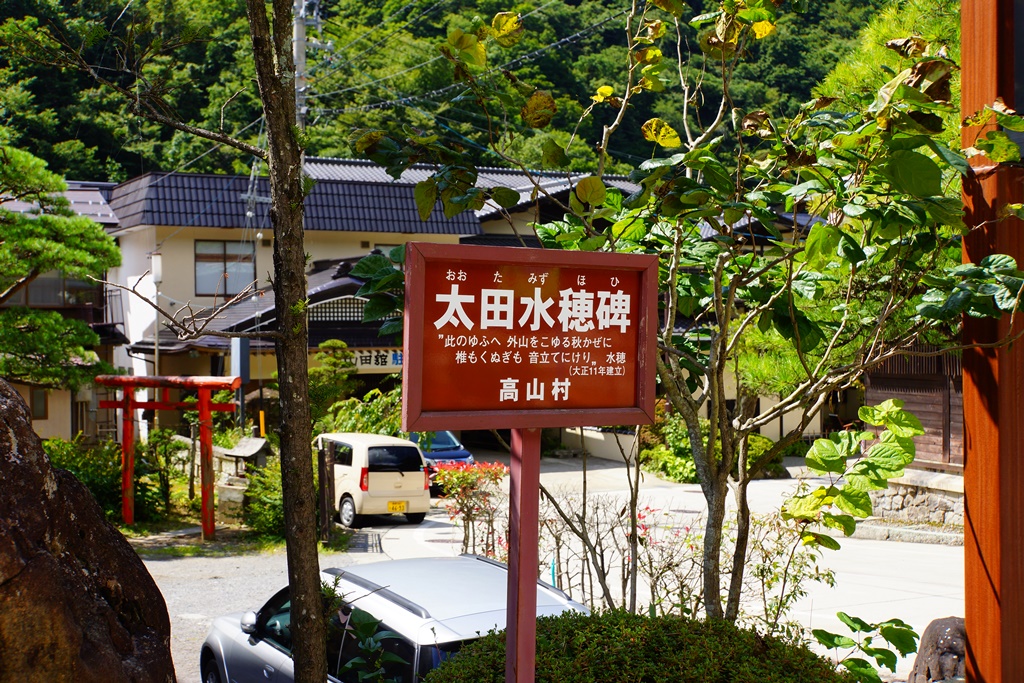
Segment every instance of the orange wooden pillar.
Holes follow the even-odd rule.
[[[122,460],[121,465],[122,483],[122,518],[125,524],[134,525],[134,391],[127,387],[123,391],[122,400],[120,404],[122,412]]]
[[[201,495],[201,512],[202,534],[204,540],[211,540],[214,536],[215,525],[214,504],[214,483],[213,464],[211,390],[207,388],[200,388],[198,392],[199,398],[198,402],[199,424],[200,453]]]
[[[1024,349],[1020,343],[996,350],[978,349],[964,351],[965,497],[965,610],[967,637],[967,678],[974,683],[1021,683],[1024,679],[1024,463]],[[963,0],[962,11],[962,111],[966,117],[1000,98],[1012,106],[1014,98],[1014,0]],[[977,176],[964,181],[964,194],[969,227],[990,223],[964,240],[964,261],[977,262],[990,253],[1005,253],[1017,259],[1018,267],[1024,266],[1024,226],[1018,220],[998,220],[999,205],[1022,201],[1024,178],[1019,171],[985,169],[985,160],[975,161]],[[965,343],[992,343],[1010,333],[1008,319],[997,321],[966,318],[964,330]],[[964,130],[963,147],[971,146],[978,131]]]

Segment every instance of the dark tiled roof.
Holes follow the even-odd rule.
[[[311,157],[306,160],[306,172],[316,180],[339,180],[370,183],[413,185],[429,177],[434,170],[433,166],[426,164],[416,164],[404,172],[398,180],[393,179],[382,166],[368,160]],[[552,196],[566,195],[571,187],[581,178],[590,174],[532,171],[528,174],[519,170],[489,167],[478,168],[477,186],[482,188],[503,187],[520,192],[520,203],[509,211],[515,213],[533,204],[535,184]],[[637,185],[620,176],[605,176],[605,183],[621,189],[628,194],[638,189]],[[482,220],[487,220],[500,214],[500,208],[489,201],[476,215]]]
[[[542,246],[540,240],[535,236],[531,234],[525,234],[521,235],[521,239],[515,235],[507,234],[494,234],[493,233],[466,237],[460,239],[460,244],[491,246],[520,247],[540,248]]]
[[[110,190],[115,186],[114,183],[66,181],[67,189],[63,194],[70,203],[70,209],[77,215],[87,217],[105,226],[113,226],[117,224],[118,219],[108,203]],[[21,213],[38,211],[38,206],[32,203],[17,201],[3,202],[3,208],[10,211]]]
[[[67,190],[64,194],[69,199],[72,211],[79,215],[86,216],[106,226],[112,226],[117,224],[118,218],[109,205],[110,192],[115,187],[115,183],[67,181]]]
[[[414,185],[432,174],[433,167],[416,164],[395,181],[379,165],[367,160],[308,158],[305,171],[317,182],[307,200],[305,229],[313,231],[365,231],[418,234],[481,235],[480,221],[496,219],[502,211],[490,202],[474,214],[467,211],[447,220],[438,206],[426,222],[420,220],[414,200]],[[116,186],[110,192],[109,204],[122,229],[145,225],[238,228],[247,226],[247,211],[253,211],[248,225],[268,226],[269,180],[257,178],[254,195],[265,199],[254,204],[246,203],[251,180],[245,176],[175,173],[149,173]],[[519,191],[520,201],[510,212],[521,212],[535,203],[535,184],[543,190],[539,194],[542,205],[546,200],[545,194],[565,200],[570,189],[584,174],[532,172],[495,168],[481,168],[476,185],[483,188],[502,187]],[[628,193],[638,188],[623,177],[607,176],[605,182]]]
[[[112,192],[111,205],[120,220],[120,229],[126,229],[141,225],[157,225],[191,227],[247,227],[246,214],[250,207],[253,213],[249,225],[268,225],[269,204],[264,200],[248,205],[249,178],[243,176],[173,173],[150,173],[117,186]],[[461,214],[449,220],[436,210],[427,222],[421,221],[416,209],[412,186],[399,184],[329,180],[325,179],[316,184],[307,200],[305,229],[312,231],[365,231],[425,234],[471,235],[481,233],[478,219],[471,214]],[[256,197],[269,198],[269,182],[263,177],[255,182]]]

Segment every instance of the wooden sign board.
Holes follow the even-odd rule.
[[[409,430],[560,427],[594,425],[653,423],[657,290],[657,258],[652,255],[632,255],[517,248],[408,243],[406,261],[406,290],[403,429]]]

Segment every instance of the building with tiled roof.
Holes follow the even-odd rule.
[[[73,211],[101,223],[117,240],[122,253],[122,265],[108,273],[107,280],[125,289],[105,286],[105,297],[117,303],[116,338],[109,336],[111,361],[123,371],[138,375],[223,375],[231,370],[233,344],[227,333],[275,329],[274,297],[270,282],[273,271],[268,178],[154,171],[119,184],[69,181],[66,195]],[[420,219],[414,198],[415,184],[431,175],[432,167],[416,164],[395,180],[381,167],[367,160],[308,158],[305,171],[315,182],[306,202],[304,233],[310,265],[308,276],[311,355],[326,339],[342,339],[355,351],[359,369],[371,382],[401,368],[400,340],[379,337],[377,325],[362,323],[363,299],[355,295],[361,284],[346,275],[352,264],[374,249],[386,251],[410,241],[539,247],[529,222],[559,219],[564,214],[570,190],[582,175],[489,168],[479,170],[478,186],[487,189],[498,186],[519,191],[521,201],[508,211],[493,204],[446,219],[439,204],[426,222]],[[79,429],[96,431],[97,396],[86,391],[61,403],[60,411],[79,418],[62,419],[55,435],[69,436]],[[251,388],[271,380],[276,369],[272,342],[254,339],[249,343],[248,363]],[[164,312],[177,318],[213,316],[200,338],[181,340],[145,299],[158,301]],[[637,188],[620,177],[606,180],[630,193]],[[160,264],[160,283],[154,282],[154,254]],[[224,303],[243,290],[248,295],[224,308]]]
[[[122,245],[123,265],[111,277],[151,299],[158,293],[152,278],[153,254],[160,254],[159,302],[166,313],[204,317],[216,312],[201,338],[182,340],[164,325],[156,337],[156,312],[138,296],[126,301],[129,343],[121,353],[120,363],[136,374],[222,374],[231,359],[231,339],[219,334],[273,329],[272,234],[269,218],[269,186],[267,178],[185,173],[150,173],[109,188],[109,205],[118,220],[110,229]],[[401,355],[396,340],[378,337],[375,326],[362,323],[362,299],[354,295],[360,284],[346,276],[343,270],[373,249],[384,251],[413,240],[422,241],[513,246],[540,246],[528,223],[562,217],[569,193],[580,174],[529,173],[506,169],[481,169],[478,187],[504,187],[520,191],[521,202],[509,211],[492,204],[446,219],[439,204],[426,222],[419,217],[414,196],[416,183],[428,177],[433,170],[427,165],[414,165],[396,180],[377,164],[362,160],[311,158],[306,161],[306,172],[315,182],[305,204],[305,249],[312,265],[309,272],[311,352],[322,340],[340,338],[356,351],[360,373],[381,375],[398,369]],[[257,382],[269,380],[276,369],[272,344],[255,339],[250,344],[250,376]],[[226,308],[218,308],[255,281],[255,291]],[[637,189],[623,179],[611,179],[628,192]]]

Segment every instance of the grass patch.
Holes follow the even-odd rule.
[[[150,533],[144,533],[138,525],[128,528],[132,535],[125,534],[135,550],[143,559],[165,559],[199,557],[218,557],[276,552],[286,547],[284,538],[258,534],[243,528],[218,528],[212,541],[203,541],[199,530],[184,529],[180,526],[156,530],[153,525],[146,526]],[[318,543],[318,550],[322,553],[347,552],[352,535],[352,531],[334,528],[331,543]]]

